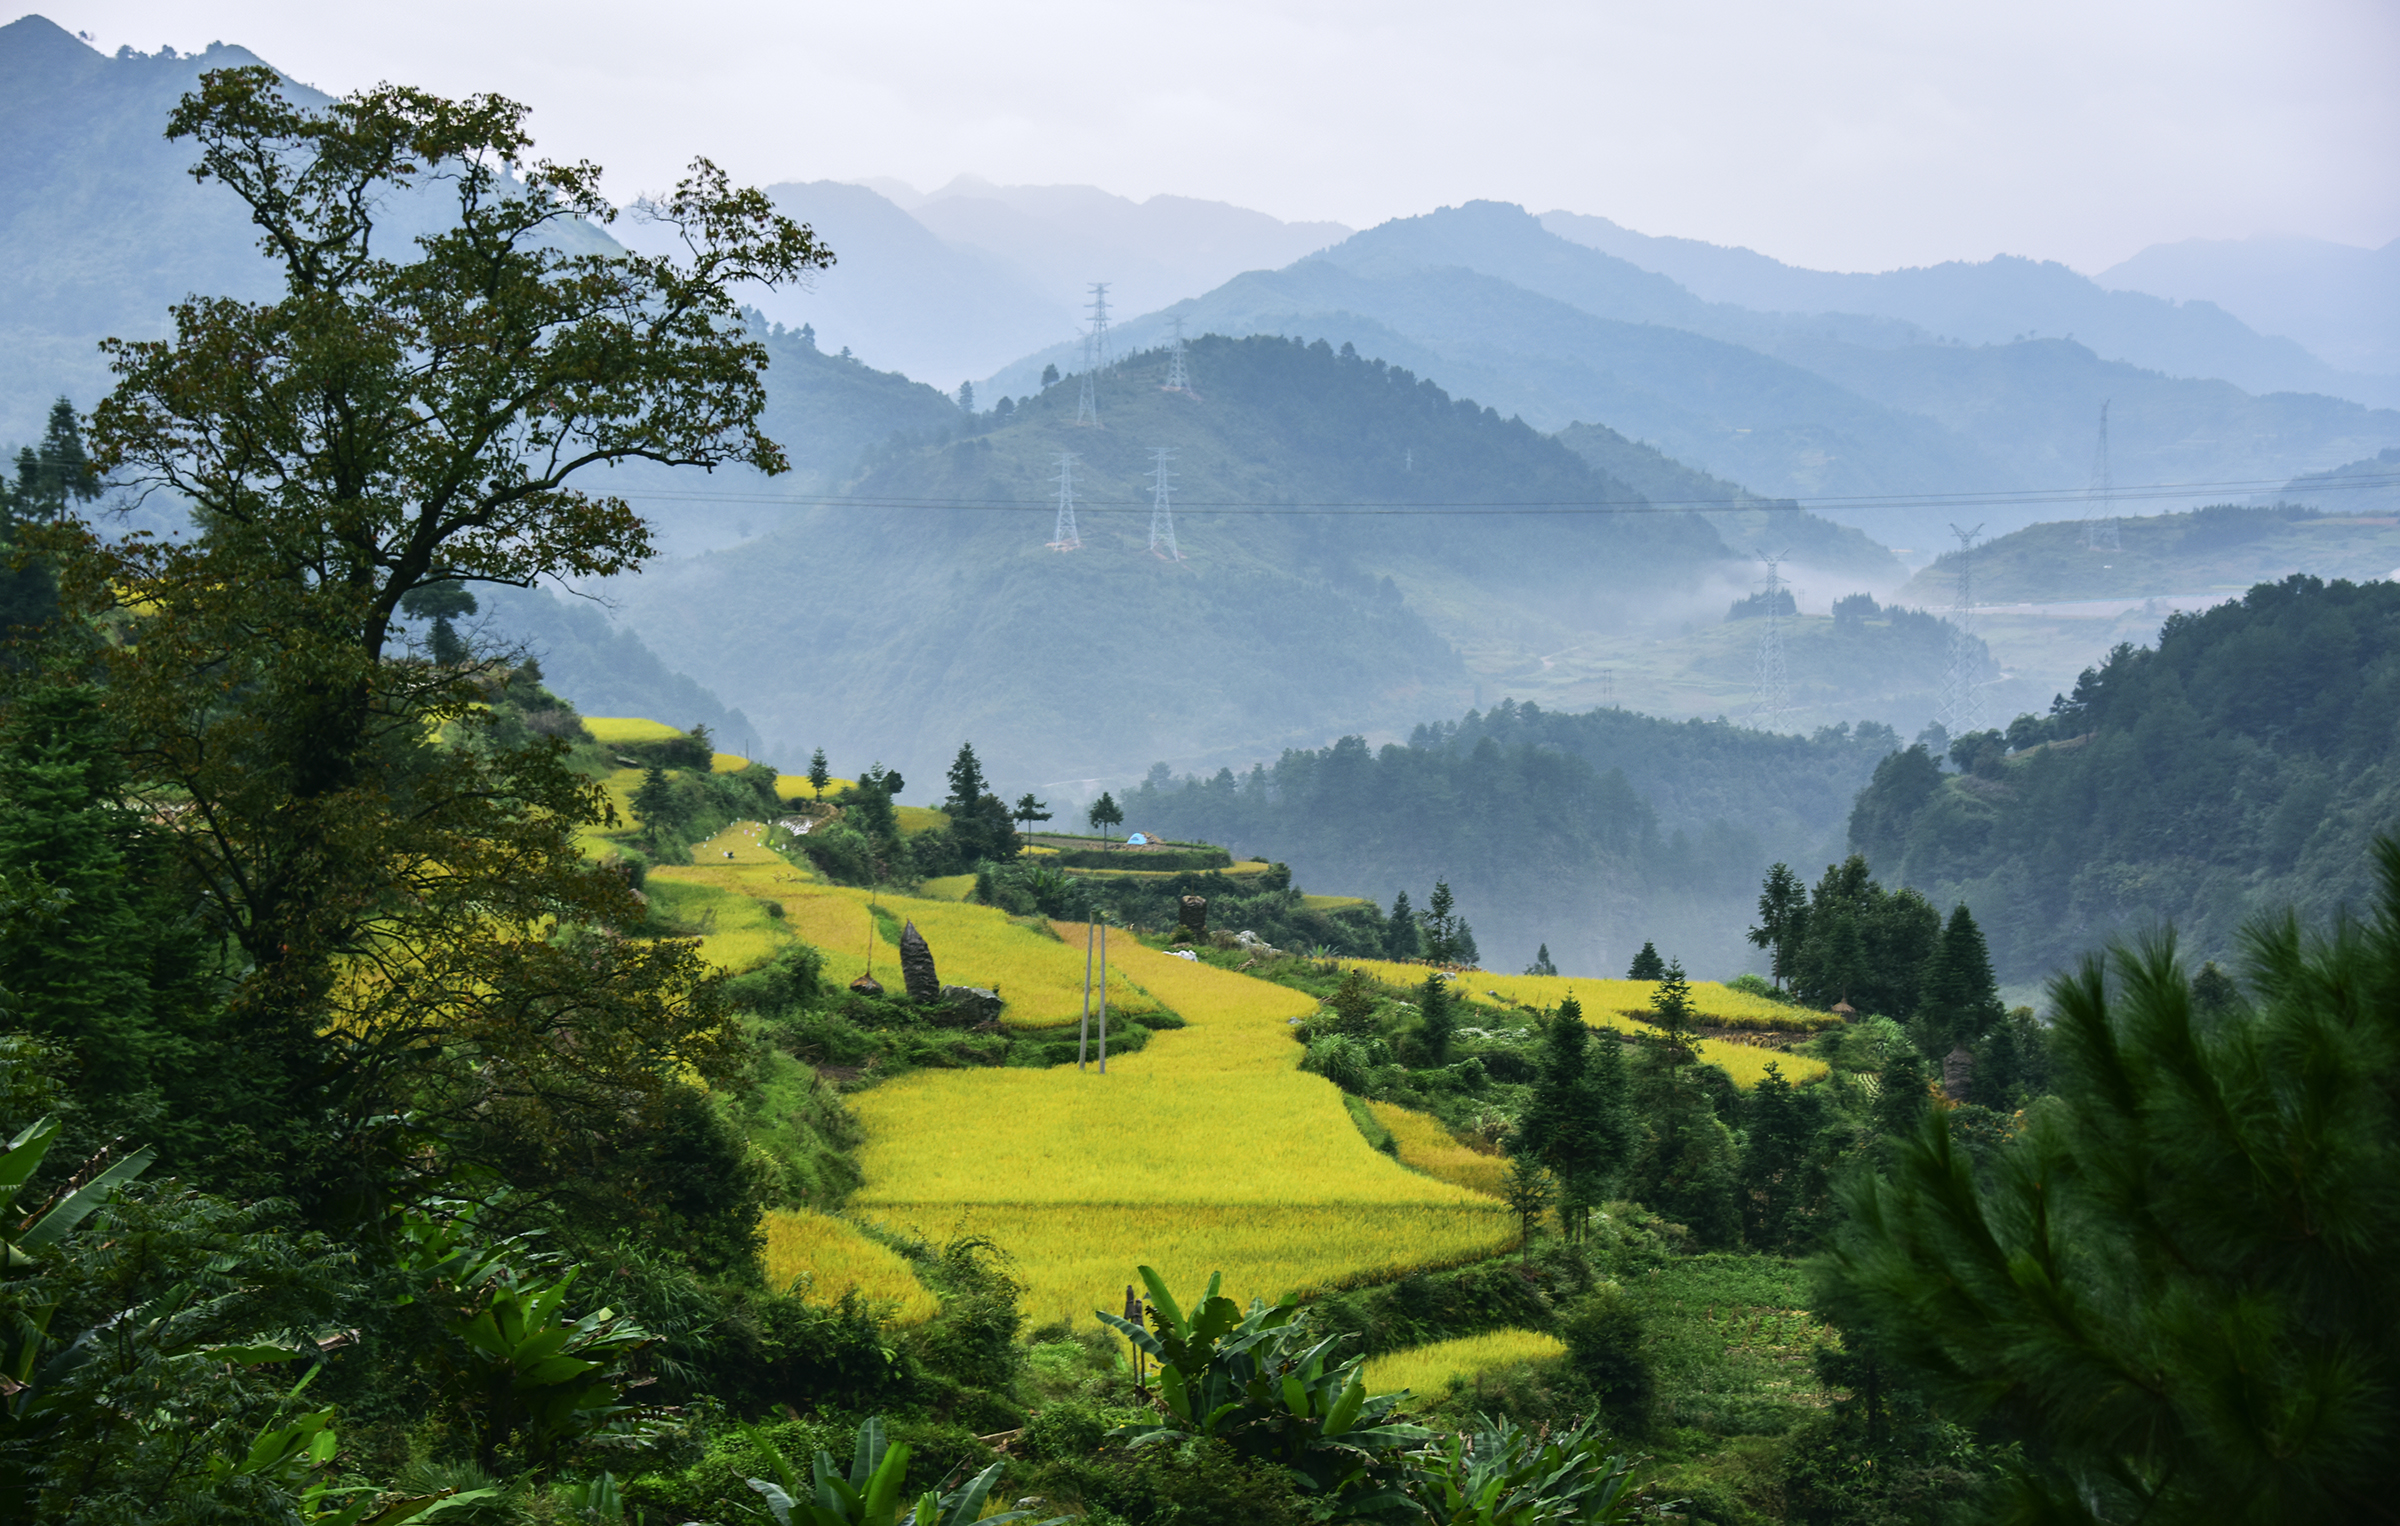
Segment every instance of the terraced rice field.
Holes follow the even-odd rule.
[[[767,1214],[764,1224],[766,1241],[762,1259],[768,1286],[782,1290],[805,1277],[804,1298],[829,1306],[854,1289],[866,1298],[891,1306],[896,1322],[905,1326],[921,1325],[940,1311],[938,1303],[902,1257],[841,1219],[813,1212],[776,1210]]]
[[[1568,993],[1577,997],[1588,1026],[1628,1032],[1654,1031],[1631,1013],[1647,1012],[1655,986],[1653,982],[1560,976],[1515,976],[1467,970],[1450,987],[1476,1005],[1520,1004],[1552,1008]],[[1702,1040],[1696,1047],[1703,1062],[1723,1068],[1742,1088],[1753,1086],[1763,1077],[1767,1063],[1777,1064],[1783,1076],[1794,1083],[1826,1074],[1828,1067],[1819,1060],[1728,1041]],[[1703,1024],[1766,1014],[1792,1014],[1795,1010],[1714,982],[1693,981],[1690,989],[1699,1021]],[[1346,960],[1388,983],[1401,986],[1421,984],[1430,970],[1427,965],[1376,960]]]
[[[1458,1141],[1438,1119],[1393,1103],[1370,1101],[1365,1105],[1393,1136],[1401,1163],[1412,1169],[1498,1198],[1506,1172],[1506,1160],[1499,1155],[1484,1153]]]
[[[669,740],[686,734],[678,728],[648,719],[633,717],[584,717],[584,724],[587,731],[602,745],[615,746],[641,742]]]
[[[1553,1361],[1565,1355],[1567,1347],[1553,1335],[1521,1329],[1506,1329],[1414,1347],[1368,1358],[1365,1371],[1370,1392],[1387,1392],[1405,1388],[1420,1398],[1435,1399],[1476,1378],[1528,1362]]]
[[[1330,1083],[1299,1072],[1289,1023],[1315,1006],[1308,996],[1135,946],[1111,949],[1116,962],[1189,1025],[1098,1069],[921,1072],[860,1094],[852,1101],[869,1135],[854,1212],[939,1236],[959,1227],[990,1236],[1016,1256],[1035,1323],[1117,1306],[1137,1264],[1155,1265],[1172,1286],[1198,1285],[1217,1270],[1236,1299],[1323,1290],[1491,1255],[1514,1242],[1514,1223],[1504,1206],[1479,1193],[1410,1172],[1366,1145]],[[1082,944],[1082,926],[1061,926],[1070,943]]]

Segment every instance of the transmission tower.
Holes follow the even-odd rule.
[[[1154,463],[1154,505],[1150,531],[1149,550],[1163,560],[1181,561],[1175,537],[1170,497],[1173,478],[1170,466],[1177,453],[1173,448],[1154,448],[1151,452]]]
[[[1982,729],[1981,697],[1977,686],[1982,662],[1973,633],[1974,613],[1972,578],[1972,549],[1982,526],[1962,530],[1954,524],[1950,527],[1959,540],[1954,597],[1948,618],[1950,624],[1949,657],[1935,719],[1952,738]]]
[[[1088,287],[1092,295],[1090,334],[1093,362],[1097,368],[1106,369],[1113,365],[1108,334],[1108,307],[1106,295],[1110,282],[1095,282]]]
[[[1079,457],[1072,453],[1060,453],[1055,459],[1058,470],[1058,506],[1054,537],[1048,548],[1064,552],[1082,548],[1075,517],[1072,469]]]
[[[1098,426],[1096,398],[1096,372],[1092,337],[1088,333],[1083,340],[1084,357],[1079,380],[1079,394],[1075,424]]]
[[[1190,386],[1186,358],[1186,347],[1183,332],[1183,319],[1179,315],[1173,319],[1173,330],[1168,377],[1163,391],[1191,394]]]
[[[2113,511],[2113,482],[2109,457],[2108,402],[2104,400],[2100,410],[2097,440],[2088,494],[2089,504],[2082,541],[2087,549],[2113,552],[2121,549],[2119,527]]]
[[[1780,607],[1786,586],[1779,573],[1780,562],[1789,556],[1789,551],[1774,556],[1758,553],[1765,566],[1766,624],[1761,634],[1757,655],[1757,686],[1752,721],[1763,729],[1774,729],[1784,722],[1791,707],[1783,637],[1780,627]]]

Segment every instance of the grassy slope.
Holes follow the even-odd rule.
[[[2150,515],[2119,520],[2119,548],[2110,552],[2085,548],[2080,520],[2037,524],[1975,549],[1973,579],[1979,604],[2134,599],[2180,595],[2237,595],[2254,584],[2301,572],[2356,581],[2387,577],[2400,563],[2400,521],[2389,515],[2345,516],[2336,497],[2327,495],[2328,516],[2277,524],[2252,538],[2229,541],[2207,535],[2191,514]],[[1919,573],[1896,597],[1940,608],[1953,596],[1958,558],[1953,551]]]

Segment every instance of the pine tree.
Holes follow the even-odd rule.
[[[1663,1051],[1672,1063],[1687,1063],[1698,1058],[1692,1032],[1694,1012],[1688,979],[1678,959],[1667,963],[1652,997],[1653,1022],[1660,1031]]]
[[[1796,1088],[1781,1075],[1779,1064],[1771,1061],[1747,1100],[1747,1135],[1742,1155],[1741,1204],[1744,1236],[1753,1249],[1797,1254],[1812,1247],[1828,1184],[1827,1160],[1817,1146],[1825,1095],[1822,1088]]]
[[[1526,1156],[1511,1156],[1503,1185],[1502,1197],[1520,1219],[1522,1259],[1529,1262],[1531,1241],[1534,1230],[1556,1197],[1556,1184],[1547,1171],[1538,1161]]]
[[[1626,978],[1639,981],[1655,981],[1662,978],[1666,969],[1665,962],[1655,949],[1654,944],[1646,941],[1632,962]]]
[[[1114,826],[1122,824],[1125,818],[1122,808],[1114,800],[1112,794],[1105,792],[1087,810],[1087,821],[1094,830],[1103,833],[1105,843],[1108,830]]]
[[[1452,939],[1452,963],[1471,968],[1480,967],[1480,954],[1469,923],[1462,917],[1457,920],[1456,930]]]
[[[1586,1060],[1591,1038],[1578,1001],[1569,994],[1544,1029],[1536,1079],[1519,1122],[1514,1149],[1538,1159],[1563,1176],[1571,1175],[1584,1156]]]
[[[811,787],[814,798],[821,802],[825,789],[832,780],[825,751],[821,746],[812,752],[806,777]]]
[[[1748,937],[1753,944],[1770,952],[1772,979],[1780,987],[1792,972],[1793,959],[1805,938],[1808,910],[1806,888],[1786,864],[1778,862],[1769,869],[1759,901],[1760,924],[1749,930]]]
[[[945,802],[945,809],[954,813],[968,812],[987,791],[985,778],[971,744],[963,742],[948,771],[949,794]]]
[[[1388,958],[1399,961],[1415,960],[1419,956],[1421,949],[1420,929],[1416,915],[1410,905],[1407,893],[1403,890],[1397,893],[1386,923],[1385,952]]]
[[[1985,942],[1966,905],[1956,904],[1940,941],[1925,966],[1920,982],[1919,1004],[1911,1024],[1919,1049],[1937,1062],[1959,1044],[1971,1045],[2005,1017]]]
[[[637,820],[654,850],[675,825],[679,814],[672,784],[663,766],[651,764],[645,773],[643,780],[631,797],[631,805]]]
[[[1445,880],[1437,880],[1422,918],[1424,931],[1423,952],[1426,961],[1439,965],[1457,963],[1455,943],[1456,914],[1454,898]]]
[[[1554,977],[1559,973],[1544,942],[1537,949],[1536,959],[1524,972],[1529,976]]]
[[[1447,1064],[1455,1026],[1452,997],[1439,973],[1429,973],[1419,991],[1419,1009],[1418,1037],[1429,1067],[1439,1067]]]
[[[2051,984],[2056,1094],[2028,1116],[1988,1171],[1973,1167],[1938,1111],[1921,1119],[1881,1176],[1861,1176],[1843,1192],[1849,1225],[1837,1237],[1829,1291],[1856,1311],[1851,1320],[1964,1425],[1987,1421],[2025,1443],[2007,1512],[2015,1520],[2201,1522],[2387,1520],[2400,1356],[2390,1311],[2400,1306],[2400,1100],[2400,842],[2379,841],[2376,918],[2308,938],[2289,917],[2251,929],[2251,1004],[2213,1019],[2197,1016],[2171,934],[2092,958]]]

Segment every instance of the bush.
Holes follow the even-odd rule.
[[[1056,1504],[1061,1496],[1085,1505],[1084,1526],[1197,1526],[1239,1522],[1244,1526],[1297,1526],[1313,1518],[1291,1472],[1270,1462],[1245,1462],[1221,1441],[1196,1440],[1179,1445],[1165,1444],[1112,1449],[1095,1458],[1058,1461],[1036,1471],[1026,1487]]]
[[[1637,1432],[1647,1427],[1655,1386],[1652,1370],[1643,1350],[1643,1329],[1640,1315],[1615,1283],[1603,1283],[1569,1304],[1560,1317],[1558,1332],[1569,1348],[1569,1367],[1600,1403],[1614,1425]]]

